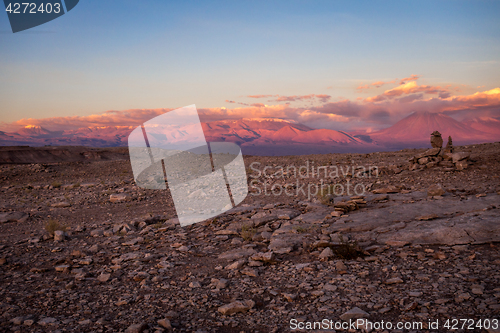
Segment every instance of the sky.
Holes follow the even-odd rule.
[[[459,119],[476,116],[500,118],[500,36],[500,1],[230,1],[82,0],[72,11],[50,22],[22,32],[12,33],[6,13],[0,15],[0,131],[32,124],[40,124],[50,129],[57,129],[91,125],[120,125],[175,108],[196,104],[203,120],[245,117],[275,117],[292,119],[317,128],[369,131],[387,127],[414,111],[445,112]]]

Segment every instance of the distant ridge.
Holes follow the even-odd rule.
[[[424,112],[415,112],[388,128],[375,132],[366,134],[361,132],[351,133],[329,129],[315,129],[291,120],[275,118],[253,118],[231,119],[201,123],[206,139],[210,142],[234,142],[241,146],[244,154],[257,155],[292,155],[353,152],[360,153],[408,148],[429,147],[430,134],[436,130],[442,133],[444,142],[450,134],[455,144],[465,144],[500,141],[500,121],[493,118],[480,118],[459,122],[447,115]],[[39,126],[31,125],[12,133],[0,132],[0,146],[17,146],[21,145],[38,146],[52,145],[57,146],[118,147],[126,147],[128,136],[135,126],[97,126],[61,131],[52,131]],[[180,128],[175,132],[167,134],[168,140],[184,139],[186,128]],[[157,139],[154,135],[150,139],[151,144],[165,135],[160,135]]]
[[[385,146],[393,146],[397,145],[402,146],[409,144],[413,146],[417,143],[429,143],[431,133],[436,130],[440,132],[445,143],[449,135],[453,138],[453,142],[459,144],[465,144],[495,141],[495,136],[476,129],[464,123],[459,122],[447,115],[427,112],[415,112],[392,126],[381,131],[370,133],[369,137],[374,140],[377,144]]]

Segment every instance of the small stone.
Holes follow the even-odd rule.
[[[17,317],[16,317],[12,319],[11,318],[11,322],[15,325],[20,325],[24,322],[25,318],[26,317],[19,316]]]
[[[111,194],[110,197],[110,202],[114,203],[119,202],[123,202],[127,200],[128,199],[128,195],[124,193],[119,193],[117,194]]]
[[[282,294],[285,299],[287,299],[288,302],[293,302],[297,297],[297,295],[295,294],[288,293],[284,293]]]
[[[396,284],[405,282],[400,278],[398,277],[395,278],[393,278],[386,280],[386,282],[384,283],[389,284]]]
[[[180,252],[187,252],[189,251],[189,247],[188,247],[184,245],[179,247],[176,249]]]
[[[324,289],[328,291],[335,291],[339,288],[337,286],[330,284],[329,285],[328,283],[324,285],[323,288]]]
[[[88,265],[92,264],[93,260],[91,257],[86,257],[82,259],[78,262],[78,263],[82,265]]]
[[[59,203],[55,203],[51,204],[51,207],[60,208],[70,207],[72,205],[68,202],[57,202]]]
[[[200,288],[201,286],[201,284],[199,282],[195,281],[191,282],[189,284],[190,289],[191,288]]]
[[[370,315],[366,312],[357,307],[354,307],[354,308],[346,312],[340,316],[340,319],[344,321],[349,321],[349,319],[368,318],[369,316]]]
[[[468,152],[459,152],[451,154],[452,159],[453,163],[456,163],[460,161],[465,160],[470,158],[470,153]]]
[[[331,217],[340,217],[342,214],[342,212],[338,211],[332,211],[330,214]]]
[[[51,317],[46,317],[48,318],[44,318],[38,321],[38,324],[44,326],[52,324],[56,324],[57,322],[57,320],[56,319]]]
[[[327,259],[335,256],[334,255],[334,254],[330,247],[326,247],[321,253],[319,256],[320,259]]]
[[[336,270],[340,272],[347,272],[347,268],[345,264],[340,260],[338,261],[336,261],[335,266],[336,266]]]
[[[270,252],[266,252],[264,253],[260,252],[255,254],[250,257],[251,259],[252,260],[266,262],[273,262],[275,258],[274,254],[271,250]]]
[[[391,185],[387,187],[378,189],[371,191],[375,194],[381,194],[394,193],[398,193],[399,191],[400,190],[396,187]]]
[[[59,242],[64,241],[65,237],[65,232],[61,230],[58,230],[54,231],[54,241]]]
[[[31,326],[33,325],[35,321],[32,319],[26,319],[25,321],[24,319],[23,325],[27,326]]]
[[[107,273],[101,273],[97,278],[98,281],[103,282],[107,282],[110,278],[111,274]]]
[[[157,321],[158,325],[159,325],[164,328],[168,330],[172,330],[172,328],[170,320],[168,318],[164,318]]]
[[[246,269],[241,270],[241,273],[245,275],[247,275],[253,277],[257,277],[259,274],[257,270],[249,268],[244,268]]]
[[[445,194],[446,192],[441,186],[440,184],[433,184],[428,188],[427,195],[430,196],[441,196]]]
[[[458,171],[459,170],[463,170],[468,168],[469,164],[467,160],[462,160],[457,162],[456,161],[455,165]]]
[[[235,313],[244,312],[245,312],[252,308],[255,304],[256,303],[252,300],[247,300],[243,301],[236,301],[225,305],[218,308],[218,311],[224,315],[230,315]]]
[[[247,265],[251,267],[259,267],[264,265],[264,263],[260,261],[250,260]]]
[[[134,324],[128,327],[125,331],[125,333],[142,333],[147,327],[148,326],[144,323],[139,323],[141,324]]]
[[[178,317],[178,313],[175,311],[172,310],[168,311],[165,315],[165,317],[171,320],[172,320]],[[223,280],[225,279],[220,279]]]
[[[472,285],[471,288],[471,292],[476,295],[482,295],[483,293],[484,288],[482,286],[478,285]]]
[[[68,265],[58,265],[60,266],[56,266],[55,269],[58,272],[63,272],[69,269],[70,266]]]
[[[216,281],[215,285],[216,289],[223,289],[227,287],[228,281],[226,279],[220,278],[222,279],[215,279]]]
[[[439,218],[440,217],[436,214],[431,214],[429,215],[425,215],[417,217],[416,220],[423,221],[427,221]]]
[[[104,235],[104,230],[102,229],[95,229],[91,231],[90,235],[93,237],[100,237]]]
[[[392,308],[390,307],[385,307],[383,308],[378,311],[379,313],[384,314],[392,310]]]
[[[244,266],[245,260],[241,259],[225,267],[225,268],[229,270],[234,270],[239,269]]]

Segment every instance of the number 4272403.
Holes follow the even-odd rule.
[[[41,3],[38,7],[36,3],[9,3],[7,7],[6,6],[6,11],[11,14],[19,14],[23,13],[23,14],[27,13],[31,14],[46,13],[50,14],[51,13],[55,13],[57,14],[61,12],[61,3],[53,3],[48,2],[46,3]]]

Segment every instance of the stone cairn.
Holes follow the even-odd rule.
[[[464,170],[469,166],[470,152],[461,152],[453,153],[453,148],[451,135],[448,137],[448,141],[446,147],[442,149],[443,141],[441,135],[438,131],[434,131],[431,135],[431,140],[430,140],[432,148],[415,156],[410,161],[409,171],[439,166],[451,171],[452,170]]]

